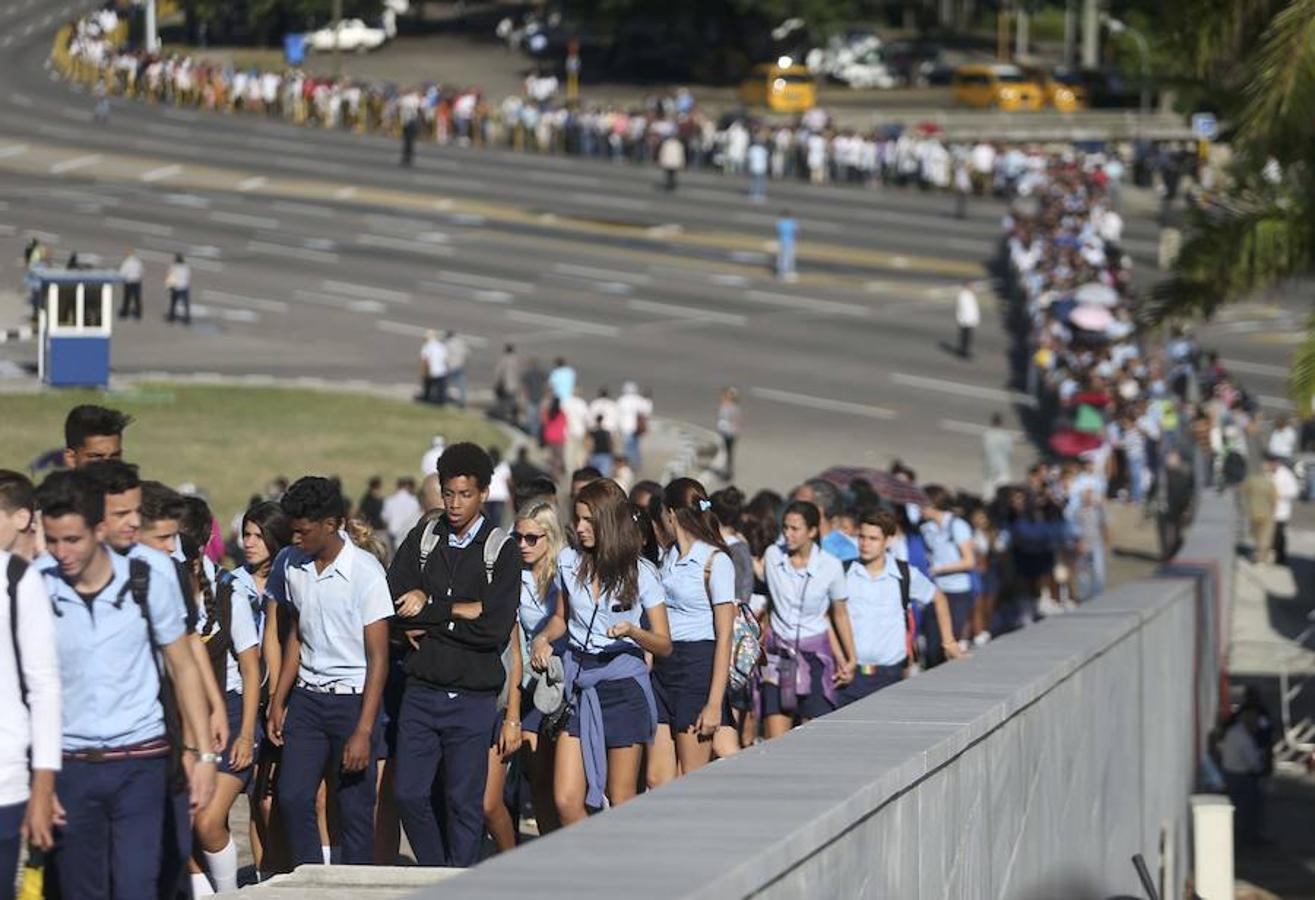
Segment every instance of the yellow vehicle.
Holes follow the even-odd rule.
[[[1051,71],[1038,67],[1023,67],[1022,71],[1027,78],[1041,86],[1046,105],[1060,112],[1069,112],[1087,108],[1087,91],[1081,80],[1075,72],[1062,68],[1057,68]]]
[[[740,101],[749,106],[764,106],[772,112],[793,113],[808,111],[816,104],[815,86],[811,72],[806,66],[789,64],[784,65],[768,63],[755,66],[748,77],[742,83],[739,90]]]
[[[953,99],[956,104],[978,108],[994,108],[1008,111],[1041,109],[1044,102],[1044,92],[1041,86],[1027,78],[1017,66],[1005,64],[973,64],[959,67],[952,77]]]

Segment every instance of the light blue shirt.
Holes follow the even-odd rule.
[[[283,548],[276,559],[266,586],[266,594],[281,604],[286,603],[296,611],[301,645],[298,679],[314,686],[343,685],[362,690],[365,684],[367,661],[364,639],[364,627],[393,615],[394,610],[384,568],[371,554],[357,547],[348,538],[337,558],[321,572],[317,572],[313,557],[294,547]]]
[[[776,544],[766,550],[764,557],[764,572],[771,600],[770,626],[780,640],[789,642],[825,633],[829,625],[828,613],[833,602],[844,600],[846,596],[845,573],[840,561],[816,545],[812,546],[807,564],[804,569],[796,569],[791,563],[787,552]]]
[[[922,522],[919,527],[925,543],[930,564],[933,568],[944,565],[950,565],[960,562],[963,558],[960,547],[963,542],[971,541],[972,531],[967,522],[956,516],[951,517],[947,512],[940,525],[928,519]],[[972,585],[971,574],[965,571],[934,576],[935,585],[946,594],[970,592]]]
[[[846,534],[838,530],[832,530],[821,541],[822,549],[834,556],[843,563],[852,560],[857,560],[859,555],[856,541]]]
[[[91,608],[64,578],[54,557],[45,553],[35,561],[54,606],[61,675],[63,749],[67,751],[128,746],[164,736],[166,731],[160,700],[159,663],[154,657],[144,617],[128,589],[130,560],[106,547],[114,574],[110,582],[92,599]],[[163,573],[152,565],[146,606],[159,647],[166,647],[185,635],[184,608],[176,575],[171,568]]]
[[[521,571],[521,585],[518,610],[518,618],[525,641],[529,642],[542,631],[556,611],[556,599],[558,595],[558,587],[555,581],[549,584],[547,597],[539,599],[537,586],[532,569],[526,568]]]
[[[448,544],[450,548],[457,549],[464,549],[472,543],[484,523],[484,517],[480,514],[471,524],[464,534],[459,536],[454,531],[449,531],[448,536]]]
[[[581,582],[579,575],[581,556],[575,548],[565,547],[558,556],[558,589],[565,589],[568,602],[568,633],[571,645],[576,649],[593,654],[637,648],[637,644],[630,638],[612,639],[606,634],[615,625],[625,620],[635,625],[640,625],[643,611],[665,604],[665,595],[656,567],[643,558],[638,561],[638,592],[636,600],[628,610],[619,609],[619,601],[607,590],[602,592],[595,607],[591,587]]]
[[[569,366],[560,366],[552,370],[549,374],[547,380],[549,388],[555,397],[562,402],[573,395],[577,378],[575,370]]]
[[[874,578],[862,564],[856,561],[847,571],[848,610],[853,630],[857,662],[861,665],[893,666],[900,664],[906,657],[906,624],[902,603],[898,563],[893,552],[887,552],[885,566],[881,574]],[[925,606],[935,598],[935,585],[917,569],[910,568],[910,602]]]
[[[692,545],[688,554],[681,558],[678,545],[673,544],[663,555],[660,576],[666,599],[672,640],[680,642],[715,640],[713,606],[736,601],[734,565],[729,556],[703,541],[697,541]],[[704,575],[709,557],[714,555],[711,569],[706,585]]]
[[[231,610],[229,627],[232,651],[227,654],[225,685],[221,688],[227,692],[243,693],[243,687],[240,670],[235,655],[259,645],[259,637],[252,613],[250,590],[233,576],[232,583],[233,589],[229,598]],[[198,615],[197,632],[204,637],[208,629],[208,620],[203,602],[198,597]],[[211,580],[211,587],[218,601],[218,572],[212,576],[207,570],[207,575]]]
[[[261,590],[257,587],[253,574],[244,566],[240,566],[231,573],[237,585],[246,595],[251,607],[252,617],[258,637],[262,637],[265,623],[265,602],[266,598]]]

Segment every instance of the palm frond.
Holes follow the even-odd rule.
[[[1304,417],[1305,411],[1312,410],[1312,400],[1315,396],[1315,315],[1308,320],[1305,341],[1297,348],[1290,365],[1288,384],[1289,395],[1296,409]]]
[[[1194,214],[1188,228],[1189,238],[1183,243],[1172,277],[1155,285],[1139,309],[1139,318],[1148,323],[1157,323],[1174,318],[1211,317],[1222,304],[1241,298],[1259,288],[1268,287],[1309,271],[1315,238],[1309,194],[1289,189],[1280,191],[1249,192]]]
[[[1248,102],[1240,115],[1238,135],[1241,142],[1266,146],[1295,126],[1308,133],[1315,99],[1315,0],[1289,0],[1288,4],[1276,14],[1265,31],[1259,49],[1250,64],[1245,92]]]

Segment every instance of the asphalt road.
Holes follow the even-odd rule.
[[[1009,387],[1006,336],[988,286],[974,360],[952,356],[954,294],[962,279],[986,277],[1004,207],[992,201],[975,202],[966,221],[952,218],[949,198],[911,191],[773,184],[768,205],[751,204],[741,182],[708,172],[687,174],[674,196],[658,190],[656,171],[591,161],[422,145],[413,171],[398,168],[398,143],[387,139],[299,128],[272,121],[118,101],[108,125],[93,125],[90,98],[52,80],[43,67],[51,36],[72,5],[21,0],[0,4],[0,286],[0,317],[17,318],[21,246],[33,232],[55,247],[59,263],[74,249],[116,262],[131,245],[147,262],[146,321],[117,329],[113,362],[117,372],[184,371],[398,383],[416,378],[419,345],[426,328],[457,329],[475,345],[471,384],[486,387],[503,341],[547,363],[560,354],[576,365],[587,392],[631,378],[653,389],[659,414],[710,427],[721,387],[736,384],[746,398],[739,480],[746,486],[783,488],[834,463],[881,465],[902,457],[924,477],[976,488],[980,477],[980,430],[993,411],[1012,415],[1019,398]],[[776,213],[787,206],[801,222],[800,281],[786,285],[771,277],[769,246]],[[193,328],[164,325],[163,269],[177,250],[193,262]],[[1127,227],[1130,249],[1143,267],[1153,264],[1157,226],[1134,217]],[[34,345],[0,345],[0,359],[31,361]],[[1257,365],[1273,366],[1272,352],[1251,353]],[[1020,445],[1019,465],[1032,454]]]

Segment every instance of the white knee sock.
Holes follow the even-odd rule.
[[[205,873],[191,873],[192,892],[195,897],[207,896],[211,896],[215,894]]]
[[[217,893],[222,893],[237,890],[238,852],[235,843],[231,835],[225,847],[216,853],[203,851],[205,861]]]
[[[321,849],[322,851],[322,859],[324,865],[331,865],[331,847],[327,845],[322,845]]]

